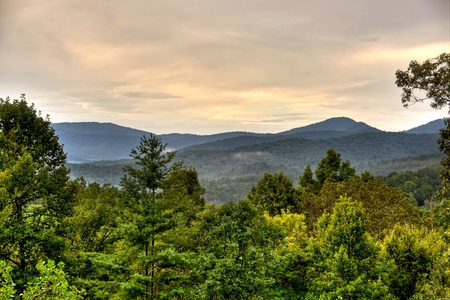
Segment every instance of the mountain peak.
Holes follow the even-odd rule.
[[[326,120],[302,127],[295,128],[281,133],[282,134],[292,134],[304,132],[319,131],[331,131],[354,132],[354,133],[361,132],[374,132],[379,130],[366,124],[362,122],[357,122],[351,118],[345,117],[334,117]]]

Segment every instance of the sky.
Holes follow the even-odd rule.
[[[401,90],[395,84],[395,70],[406,70],[411,60],[423,61],[450,50],[450,0],[444,0],[233,0],[190,0],[182,1],[126,0],[0,0],[0,98],[18,99],[22,94],[53,122],[108,122],[157,133],[184,133],[207,134],[231,131],[279,132],[340,116],[349,117],[386,131],[402,131],[448,115],[448,108],[433,110],[426,101],[405,109],[401,103]]]

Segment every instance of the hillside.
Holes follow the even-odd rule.
[[[289,138],[324,139],[348,135],[360,132],[380,131],[364,123],[341,117],[329,119],[325,121],[275,134],[266,134],[246,132],[231,132],[208,135],[182,134],[177,133],[157,135],[161,140],[168,145],[168,149],[177,150],[195,146],[193,149],[206,149],[221,150],[234,149],[242,146],[259,144]],[[55,123],[51,125],[55,130],[68,155],[68,162],[87,162],[105,160],[116,160],[129,158],[130,151],[138,145],[141,137],[150,134],[150,132],[125,127],[110,123],[84,122],[77,123]]]
[[[302,127],[296,128],[280,133],[281,134],[287,135],[304,132],[334,131],[347,132],[355,133],[362,132],[374,132],[379,130],[366,124],[362,122],[357,122],[352,119],[345,117],[335,117],[316,123]]]
[[[416,134],[377,132],[369,132],[328,139],[314,140],[292,138],[245,146],[229,150],[218,150],[186,149],[178,151],[176,159],[184,161],[188,165],[196,167],[200,174],[205,178],[230,177],[241,175],[249,175],[254,171],[255,165],[265,166],[269,169],[283,171],[293,176],[298,176],[307,165],[315,166],[325,154],[327,149],[333,148],[341,154],[344,160],[349,160],[353,165],[366,164],[379,161],[385,161],[428,154],[439,154],[437,143],[438,134]],[[251,165],[253,170],[245,171]]]
[[[405,132],[410,133],[418,134],[427,133],[438,133],[440,129],[441,129],[445,127],[443,119],[438,119],[428,123],[411,129]]]
[[[406,132],[384,132],[365,124],[346,118],[334,118],[325,121],[275,134],[263,134],[244,132],[231,132],[212,135],[176,134],[165,134],[157,136],[167,143],[169,150],[177,150],[176,161],[183,161],[185,165],[196,167],[203,185],[207,188],[206,198],[210,201],[227,201],[241,199],[265,172],[283,172],[295,182],[306,166],[310,165],[314,168],[324,156],[327,149],[333,148],[341,154],[343,160],[349,160],[359,173],[367,170],[376,175],[386,175],[395,172],[418,169],[438,164],[441,158],[436,142],[438,135],[432,122]],[[123,166],[132,162],[129,158],[130,151],[137,146],[141,137],[151,133],[107,123],[62,123],[53,125],[68,154],[72,178],[83,176],[89,182],[110,183],[117,186],[123,174]],[[414,134],[418,131],[433,132],[433,133]]]

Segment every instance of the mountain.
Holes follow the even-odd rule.
[[[327,149],[333,148],[341,154],[343,160],[349,160],[359,173],[368,170],[375,175],[387,175],[393,172],[418,169],[438,164],[442,156],[436,143],[439,136],[437,130],[427,129],[429,133],[416,133],[415,129],[405,132],[384,132],[361,122],[357,122],[348,118],[334,118],[317,123],[274,134],[265,134],[246,132],[230,132],[211,135],[177,134],[163,134],[158,136],[163,142],[168,144],[168,150],[177,150],[176,161],[183,161],[185,165],[195,167],[203,184],[211,191],[207,196],[210,201],[218,200],[225,201],[241,199],[265,172],[283,172],[295,182],[306,166],[310,165],[313,169],[326,154]],[[129,156],[130,151],[136,147],[143,135],[150,135],[150,132],[120,126],[110,123],[56,123],[52,125],[59,137],[67,154],[72,178],[82,176],[89,182],[118,184],[123,173],[123,166],[132,163]],[[431,122],[420,129],[432,128]]]
[[[181,134],[177,133],[157,135],[166,144],[169,150],[177,150],[189,148],[193,150],[230,150],[245,146],[253,145],[291,138],[320,139],[325,139],[349,135],[360,132],[376,132],[380,130],[361,122],[357,122],[349,118],[339,117],[275,134],[266,134],[247,132],[229,132],[210,135]],[[127,159],[131,150],[138,145],[141,137],[150,135],[150,132],[125,127],[110,123],[86,122],[76,123],[56,123],[52,125],[67,153],[69,162],[86,162],[93,161]]]
[[[367,136],[378,132],[377,141],[388,148],[388,144],[382,138],[388,139],[388,134],[361,122],[357,122],[349,118],[340,117],[330,119],[309,125],[274,134],[264,134],[248,132],[231,132],[209,135],[181,134],[177,133],[157,135],[167,145],[168,149],[186,153],[188,151],[228,151],[240,149],[244,147],[257,149],[266,147],[275,148],[279,145],[285,145],[290,139],[301,144],[298,149],[305,149],[305,145],[314,149],[315,145],[322,144],[329,148],[337,145],[334,141],[345,141],[347,136],[351,140],[357,140],[353,136],[360,134]],[[150,132],[125,127],[110,123],[86,122],[88,123],[57,123],[51,124],[68,154],[68,161],[77,163],[108,160],[129,159],[130,151],[138,145],[141,137],[145,135],[150,135]],[[355,144],[351,146],[342,146],[349,148],[361,149],[362,145]],[[285,148],[280,155],[290,155]],[[413,129],[405,134],[416,133]],[[323,155],[322,146],[318,155]],[[431,123],[423,125],[429,129]],[[401,156],[414,154],[402,153]],[[390,150],[398,152],[395,148]],[[296,150],[292,148],[291,153]],[[415,147],[422,147],[420,144]]]
[[[247,132],[225,132],[227,133],[222,133],[210,135],[181,134],[177,133],[165,134],[157,135],[163,142],[168,144],[168,148],[175,150],[182,149],[194,145],[198,145],[208,143],[212,143],[216,141],[220,141],[226,139],[243,136],[258,136],[259,134]]]
[[[198,144],[185,148],[192,150],[232,150],[240,147],[279,141],[291,138],[314,140],[334,138],[344,136],[351,135],[356,133],[371,132],[379,132],[381,131],[362,122],[357,122],[349,118],[343,117],[336,117],[338,118],[333,118],[306,126],[293,129],[275,134],[266,134],[244,133],[224,139]]]
[[[59,138],[60,143],[64,145],[64,149],[68,154],[68,162],[85,162],[105,160],[116,160],[129,158],[130,151],[138,145],[141,137],[150,135],[150,132],[130,128],[121,126],[111,123],[85,122],[76,122],[72,123],[55,123],[51,124]],[[246,135],[257,135],[257,134],[246,132],[229,132],[220,134],[206,135],[184,134],[173,133],[157,135],[161,140],[168,145],[168,150],[176,150],[195,145],[213,142],[225,139]]]
[[[296,128],[280,133],[281,134],[288,135],[297,133],[308,132],[332,131],[347,132],[355,133],[360,132],[375,132],[379,130],[366,124],[362,122],[357,122],[352,119],[345,117],[335,117],[316,123],[307,126]]]
[[[411,129],[405,132],[414,134],[431,133],[439,133],[439,130],[445,127],[444,120],[442,119],[438,119],[428,123]]]
[[[176,158],[197,169],[199,173],[210,179],[228,177],[251,175],[252,170],[246,171],[249,167],[254,170],[258,166],[262,167],[261,172],[272,170],[282,171],[296,179],[307,165],[315,167],[326,154],[326,149],[333,148],[342,155],[343,160],[348,160],[355,166],[378,162],[430,154],[439,155],[437,143],[438,134],[414,134],[390,132],[369,132],[327,139],[313,140],[291,138],[258,144],[249,145],[229,150],[207,150],[186,148],[178,151]],[[388,175],[379,167],[379,175]],[[386,166],[384,167],[390,171],[395,171]]]
[[[147,135],[150,133],[143,131],[108,123],[84,122],[79,123],[54,123],[52,126],[59,137],[60,143],[64,145],[64,150],[68,153],[68,162],[85,162],[99,160],[112,160],[128,158],[130,153],[131,149],[138,145],[140,139],[143,135]]]

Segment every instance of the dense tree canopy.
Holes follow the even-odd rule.
[[[432,212],[419,209],[409,193],[422,197],[427,189],[416,193],[426,180],[426,174],[398,173],[387,178],[404,190],[394,188],[367,172],[358,177],[348,161],[342,162],[339,153],[330,148],[316,168],[308,166],[300,178],[298,187],[283,173],[266,173],[248,193],[248,199],[219,205],[205,204],[204,191],[196,169],[172,162],[176,153],[166,152],[166,146],[156,136],[144,137],[131,155],[136,163],[125,168],[120,187],[95,183],[87,184],[83,177],[73,181],[68,179],[64,153],[49,125],[24,99],[15,101],[5,100],[0,105],[1,126],[0,144],[0,298],[11,299],[232,299],[444,299],[450,298],[450,233],[450,202],[446,200]]]

